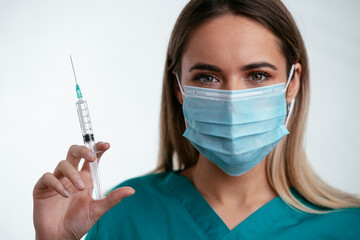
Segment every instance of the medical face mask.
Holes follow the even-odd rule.
[[[239,176],[245,173],[254,167],[264,159],[275,147],[283,137],[289,133],[286,127],[294,105],[294,99],[291,103],[288,112],[285,93],[293,74],[294,70],[294,64],[291,69],[287,83],[285,88],[283,83],[263,87],[240,90],[221,90],[189,86],[184,85],[184,91],[177,76],[177,80],[184,98],[183,106],[182,107],[186,124],[186,130],[183,134],[201,154],[220,168],[229,175],[234,176]],[[284,123],[287,115],[285,126]]]

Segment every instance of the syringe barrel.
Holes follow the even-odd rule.
[[[77,110],[80,123],[80,125],[83,137],[84,137],[84,142],[94,140],[93,131],[92,127],[91,122],[90,116],[87,103],[85,100],[79,99],[76,103]]]
[[[96,200],[102,199],[103,198],[102,191],[101,180],[100,173],[98,165],[98,160],[96,156],[96,146],[94,141],[88,141],[90,142],[85,142],[85,146],[89,148],[92,151],[96,158],[94,161],[89,163],[91,175],[92,176],[93,188],[93,198]]]
[[[85,146],[89,148],[93,153],[95,155],[96,159],[95,161],[89,163],[92,178],[93,186],[93,198],[97,200],[103,198],[102,191],[100,173],[98,165],[98,160],[96,156],[96,151],[97,153],[95,142],[90,116],[88,108],[87,103],[85,100],[79,99],[76,103],[77,110],[81,129],[84,142]]]

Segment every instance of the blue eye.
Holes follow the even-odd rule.
[[[201,75],[197,75],[195,78],[195,80],[199,80],[203,83],[212,83],[216,81],[216,80],[213,76],[206,74],[199,74]]]

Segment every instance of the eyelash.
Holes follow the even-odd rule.
[[[259,74],[263,76],[261,77],[264,77],[264,79],[258,80],[249,80],[252,82],[257,83],[261,83],[265,81],[269,80],[269,79],[271,76],[268,72],[260,70],[252,72],[249,75],[249,77],[251,77]]]
[[[204,82],[200,80],[202,78],[209,77],[209,76],[213,78],[215,81],[216,79],[216,78],[213,74],[207,73],[203,73],[196,75],[194,78],[194,80],[199,81],[204,84],[212,84],[215,82]]]
[[[270,79],[271,77],[271,76],[268,72],[260,70],[255,70],[257,71],[250,72],[247,77],[246,79],[251,82],[255,84],[259,84],[264,82]],[[215,80],[217,80],[217,77],[210,73],[200,73],[194,77],[194,80],[199,81],[203,84],[213,84],[216,82],[207,82],[201,81],[201,78],[209,77],[209,76],[213,78]],[[262,79],[260,80],[253,80],[249,78],[253,77],[259,74],[262,75]]]

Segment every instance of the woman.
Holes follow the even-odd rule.
[[[303,145],[304,131],[307,117],[309,96],[309,80],[307,56],[303,41],[291,15],[279,0],[192,0],[183,10],[173,30],[168,49],[164,76],[161,112],[161,131],[159,164],[156,173],[126,181],[118,186],[102,200],[93,201],[91,197],[92,186],[88,163],[78,172],[77,167],[81,157],[88,162],[95,161],[90,151],[83,146],[70,146],[67,159],[59,163],[53,174],[47,173],[39,180],[34,189],[34,222],[37,239],[79,239],[90,230],[86,239],[360,239],[360,200],[351,195],[332,188],[317,177],[308,165]],[[110,147],[108,143],[98,143],[99,157]],[[180,170],[174,171],[176,164]]]

